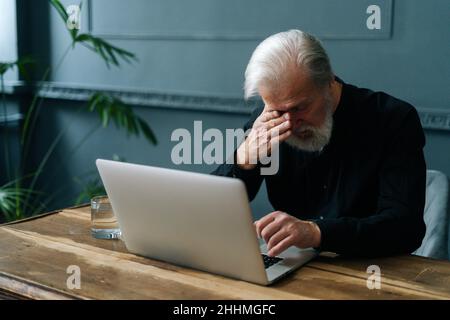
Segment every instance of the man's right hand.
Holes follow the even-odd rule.
[[[238,148],[236,156],[236,161],[239,167],[249,170],[255,168],[258,161],[265,156],[269,156],[274,145],[287,139],[291,134],[291,130],[292,126],[289,114],[285,113],[282,115],[277,111],[272,110],[266,105],[262,113],[255,121],[249,134],[243,143]]]

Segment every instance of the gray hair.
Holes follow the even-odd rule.
[[[259,44],[253,53],[251,57],[245,72],[244,97],[247,99],[258,94],[258,90],[261,85],[274,86],[280,85],[283,79],[295,68],[299,69],[303,67],[317,86],[321,87],[331,82],[333,78],[333,74],[328,55],[317,38],[305,32],[298,30],[290,30],[272,35]]]

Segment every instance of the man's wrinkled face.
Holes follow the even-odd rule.
[[[279,86],[275,89],[266,87],[260,87],[260,94],[268,110],[275,110],[280,112],[281,114],[288,113],[292,124],[292,134],[286,141],[289,145],[305,151],[320,151],[329,141],[331,137],[333,122],[333,113],[334,103],[330,87],[320,88],[313,83],[308,76],[296,74],[284,80],[285,85]]]

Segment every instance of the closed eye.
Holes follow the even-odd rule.
[[[293,112],[300,112],[306,110],[308,106],[307,104],[301,104],[303,105],[299,105],[292,108],[291,109],[290,111]]]

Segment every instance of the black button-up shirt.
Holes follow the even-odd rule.
[[[236,165],[224,164],[218,167],[213,174],[240,178],[245,183],[250,201],[255,197],[264,178],[266,183],[269,200],[275,210],[283,211],[298,218],[315,221],[321,230],[321,249],[344,254],[368,256],[376,256],[400,253],[410,253],[420,246],[426,229],[423,220],[426,180],[426,167],[423,152],[425,138],[417,112],[414,107],[383,92],[375,92],[347,84],[343,83],[341,98],[333,116],[334,121],[332,135],[329,143],[319,152],[307,152],[296,149],[283,142],[279,148],[279,171],[273,175],[260,175],[260,164],[254,170],[243,170]],[[262,105],[254,111],[244,130],[252,127],[253,123],[263,110]]]

